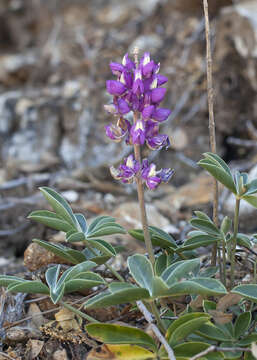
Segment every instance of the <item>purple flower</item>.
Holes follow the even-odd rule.
[[[118,99],[117,104],[119,114],[123,115],[126,114],[131,110],[130,107],[126,101],[122,99]]]
[[[150,106],[147,106],[143,109],[142,114],[143,119],[146,120],[150,119],[155,109],[156,108],[152,105],[148,105]]]
[[[135,67],[135,63],[129,58],[128,53],[126,53],[123,58],[122,63],[123,66],[129,71],[129,70],[133,70]]]
[[[155,189],[161,182],[161,180],[157,175],[156,169],[156,165],[152,163],[153,164],[148,165],[148,160],[146,160],[143,162],[143,166],[141,174],[142,179],[144,179],[147,187],[151,190]]]
[[[136,69],[135,72],[135,76],[132,88],[132,91],[133,93],[138,95],[143,94],[144,90],[144,85],[142,79],[142,74],[140,69]]]
[[[161,182],[168,182],[174,173],[174,170],[170,169],[167,168],[156,171],[156,165],[153,163],[149,165],[148,159],[144,159],[142,163],[142,167],[141,176],[142,178],[145,182],[147,187],[151,190],[155,189]]]
[[[107,80],[106,82],[106,86],[107,90],[111,95],[115,95],[119,96],[123,94],[126,90],[126,88],[124,84],[119,81],[115,80]]]
[[[140,169],[140,167],[139,163],[135,160],[133,155],[131,154],[125,159],[123,164],[122,164],[116,169],[112,166],[110,169],[112,175],[115,179],[120,180],[124,183],[129,183],[133,182],[134,179]]]
[[[124,70],[124,66],[118,63],[112,62],[111,61],[110,66],[111,70],[114,75],[120,76],[121,74]]]
[[[164,84],[168,81],[168,78],[162,75],[158,74],[157,77],[157,82],[158,86],[160,86]]]
[[[135,124],[132,125],[130,132],[132,143],[135,144],[143,145],[145,141],[145,126],[144,122],[140,119],[138,120],[137,120]]]
[[[166,91],[166,88],[156,88],[152,90],[151,95],[151,99],[153,103],[160,103],[163,99],[165,95]]]
[[[127,131],[122,130],[121,128],[116,125],[110,124],[106,126],[105,127],[106,131],[106,135],[112,140],[116,142],[120,142],[122,138],[126,135]]]
[[[158,108],[157,110],[156,108],[152,116],[153,119],[159,122],[163,122],[163,121],[167,120],[167,119],[171,113],[171,111],[169,109],[165,108]]]
[[[158,150],[165,146],[166,146],[166,150],[169,147],[170,143],[168,135],[164,134],[159,134],[159,127],[158,123],[151,121],[147,121],[146,126],[146,143],[148,147],[152,150]]]
[[[125,72],[122,72],[119,80],[121,82],[128,88],[131,88],[133,83],[133,79],[131,73],[127,71],[123,71]]]

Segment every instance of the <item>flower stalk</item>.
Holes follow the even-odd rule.
[[[236,198],[235,212],[234,217],[234,228],[232,240],[231,255],[231,288],[235,287],[234,286],[235,274],[235,259],[236,249],[237,239],[239,220],[239,216],[240,202],[240,198]]]

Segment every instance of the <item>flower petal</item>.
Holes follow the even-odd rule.
[[[151,98],[153,103],[158,103],[162,101],[164,97],[166,92],[166,88],[156,88],[152,90],[151,94]]]
[[[119,81],[115,80],[107,80],[106,82],[106,86],[107,90],[111,95],[115,95],[119,96],[123,94],[126,90],[126,86]]]
[[[171,113],[171,110],[170,110],[166,108],[158,108],[157,110],[156,108],[152,116],[153,119],[159,122],[163,122],[163,121],[167,120],[167,119]]]

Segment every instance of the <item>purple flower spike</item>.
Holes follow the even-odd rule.
[[[111,95],[115,95],[119,96],[123,94],[126,90],[126,86],[119,81],[115,80],[107,80],[106,82],[106,86],[107,90]]]
[[[167,120],[167,119],[171,113],[171,111],[169,109],[165,108],[159,108],[155,110],[152,116],[153,119],[159,122],[163,122],[163,121]]]
[[[155,65],[154,61],[151,61],[145,65],[142,66],[142,72],[145,77],[148,78],[151,76],[154,69]]]
[[[166,88],[156,88],[152,90],[151,94],[151,98],[153,103],[160,103],[163,99],[165,95],[166,91]]]
[[[145,126],[142,120],[139,119],[131,128],[130,133],[132,139],[132,143],[134,144],[143,145],[145,141]]]

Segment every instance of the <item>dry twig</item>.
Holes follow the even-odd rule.
[[[224,352],[229,351],[242,351],[249,352],[252,350],[248,348],[234,347],[236,348],[224,347],[220,347],[213,345],[212,345],[205,350],[190,358],[190,360],[196,360],[211,352],[218,351]]]
[[[173,351],[169,345],[166,340],[157,327],[153,322],[153,318],[151,313],[149,312],[145,306],[141,301],[137,301],[137,305],[139,309],[142,313],[147,321],[150,325],[155,335],[158,339],[163,345],[166,351],[170,360],[176,360],[175,356]]]

